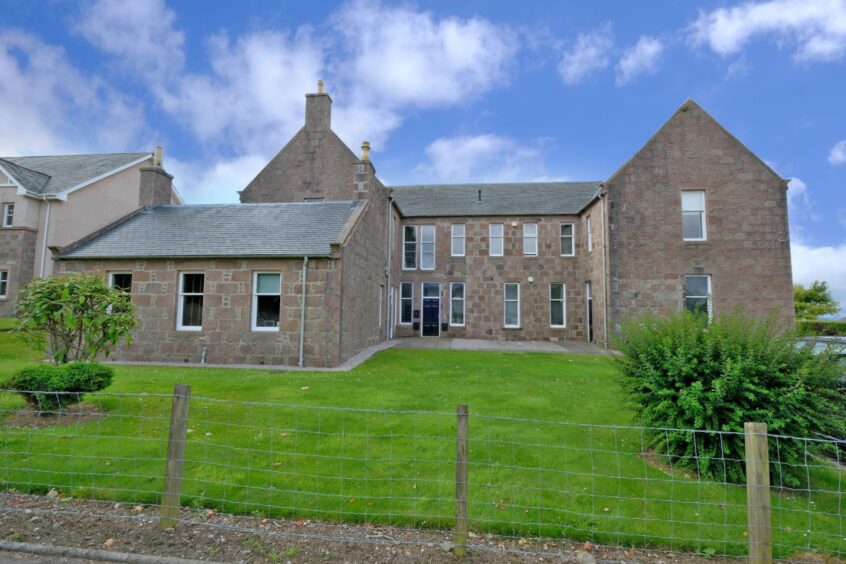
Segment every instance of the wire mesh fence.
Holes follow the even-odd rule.
[[[564,540],[631,549],[744,559],[752,542],[768,542],[776,559],[796,561],[821,555],[846,556],[846,533],[844,529],[842,443],[832,439],[582,424],[478,414],[471,405],[467,416],[466,455],[462,454],[459,418],[454,412],[380,410],[190,398],[181,441],[184,450],[174,450],[173,395],[100,393],[84,395],[82,403],[60,407],[56,401],[29,408],[14,392],[0,392],[0,476],[3,491],[98,500],[84,509],[93,515],[114,503],[159,509],[167,488],[168,458],[181,458],[177,494],[183,509],[175,515],[179,524],[269,531],[258,524],[270,519],[352,524],[320,537],[351,542],[386,542],[367,527],[380,526],[444,532],[451,540],[464,502],[467,522],[466,548],[470,551],[507,551],[557,554]],[[744,447],[761,439],[771,485],[760,498],[750,497],[751,486],[742,479],[750,464]],[[237,525],[207,517],[217,512],[257,518]],[[771,522],[764,534],[750,526],[750,517],[766,514]],[[273,534],[309,536],[309,531],[277,526]],[[466,463],[466,485],[456,466]],[[0,511],[16,511],[7,502]]]

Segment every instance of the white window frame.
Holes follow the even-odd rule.
[[[451,256],[457,257],[461,257],[465,256],[466,248],[466,224],[451,224]],[[457,241],[460,242],[460,252],[456,252],[456,245]],[[460,230],[460,235],[456,233],[458,227]]]
[[[129,275],[131,278],[133,274],[131,271],[110,271],[108,274],[108,283],[109,287],[115,287],[114,279],[115,275]],[[130,287],[130,291],[125,293],[131,294],[131,285]]]
[[[418,245],[419,239],[418,226],[414,225],[404,225],[403,230],[402,264],[402,270],[416,270],[418,265]],[[407,246],[412,243],[406,239],[407,231],[408,227],[412,229],[414,233],[414,239],[413,243],[414,247],[414,262],[413,266],[406,266],[406,254]]]
[[[4,202],[2,208],[2,227],[12,227],[14,222],[15,202]]]
[[[5,300],[8,294],[9,274],[9,269],[0,269],[0,300]]]
[[[589,215],[586,219],[586,232],[587,248],[588,252],[592,252],[593,248],[592,222],[591,218]]]
[[[707,241],[707,215],[706,211],[705,190],[682,190],[681,195],[682,221],[683,241]],[[702,235],[702,237],[694,238],[684,237],[684,218],[686,214],[698,214],[699,218]],[[701,209],[693,209],[691,210],[685,209],[684,200],[684,193],[693,194],[699,194],[701,197]]]
[[[523,223],[523,255],[534,257],[538,256],[539,245],[538,240],[539,227],[538,223]],[[534,252],[527,251],[527,245],[530,241],[534,241]],[[534,235],[531,235],[527,232],[533,227],[534,229]]]
[[[521,291],[519,283],[503,283],[503,324],[504,328],[521,328]],[[509,301],[517,303],[517,323],[510,325],[507,322],[507,305]],[[517,286],[517,300],[507,300],[507,292],[506,288],[510,285]]]
[[[282,273],[279,271],[253,271],[252,288],[251,325],[251,330],[257,332],[279,332],[282,321],[281,311],[282,311],[281,297],[282,279]],[[261,327],[257,325],[258,305],[258,297],[263,296],[276,296],[278,295],[280,299],[279,326],[273,327]],[[279,287],[277,293],[264,292],[258,293],[258,276],[262,274],[274,274],[279,276]]]
[[[549,285],[549,300],[550,310],[549,308],[550,324],[550,328],[566,328],[566,301],[567,303],[566,294],[566,284],[562,282],[551,282]],[[554,324],[552,321],[552,302],[560,302],[562,311],[562,324]],[[562,286],[562,297],[559,299],[553,299],[552,294],[552,287],[557,284]]]
[[[419,245],[420,249],[420,257],[419,262],[420,270],[424,270],[428,271],[435,270],[436,264],[436,228],[434,224],[420,225],[419,235],[420,239]],[[431,255],[432,261],[431,266],[428,267],[424,266],[424,262],[425,250],[427,245],[431,245]],[[430,242],[425,241],[425,232],[430,231],[432,238]]]
[[[560,256],[569,257],[575,256],[576,250],[576,227],[575,223],[570,222],[568,223],[567,222],[559,224],[559,234]],[[564,226],[571,226],[571,235],[566,237],[571,240],[571,244],[572,252],[568,254],[563,252],[564,247],[563,245],[563,241],[565,237],[562,233]]]
[[[687,305],[687,301],[689,298],[696,299],[700,299],[705,298],[707,301],[707,313],[709,321],[713,319],[713,301],[712,278],[711,274],[685,274],[683,281],[683,306],[686,311],[688,310]],[[686,291],[687,287],[687,278],[691,277],[705,278],[707,282],[707,295],[687,295]]]
[[[400,287],[400,308],[399,325],[412,325],[414,316],[414,282],[401,282]],[[407,300],[411,302],[410,317],[409,321],[403,321],[402,315],[403,311],[403,302]],[[411,289],[409,297],[403,297],[403,288],[407,286]]]
[[[497,257],[504,256],[504,239],[505,235],[504,224],[500,223],[493,223],[489,225],[489,241],[488,246],[489,256],[495,256]],[[496,237],[500,242],[500,253],[493,253],[493,242]],[[493,233],[493,229],[497,226],[501,228],[501,233],[499,236],[495,237]]]
[[[202,331],[202,322],[204,318],[203,312],[204,310],[204,290],[200,293],[187,293],[183,292],[185,275],[199,274],[203,275],[203,285],[205,282],[204,272],[194,271],[188,271],[184,272],[180,272],[178,280],[178,297],[176,327],[178,331]],[[184,305],[184,297],[189,296],[194,296],[199,295],[203,297],[203,304],[201,310],[201,325],[197,326],[186,326],[182,324]]]
[[[449,325],[452,327],[464,327],[466,323],[466,284],[463,282],[452,282],[449,286],[449,298],[450,306]],[[453,323],[453,307],[454,301],[460,301],[461,303],[462,323]],[[462,287],[462,295],[461,300],[453,298],[453,287],[459,285]]]

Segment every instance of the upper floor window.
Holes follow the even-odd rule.
[[[281,299],[281,274],[277,272],[254,272],[252,314],[252,331],[279,331]]]
[[[684,282],[684,290],[685,308],[692,313],[705,313],[710,318],[712,314],[711,281],[710,275],[686,275]]]
[[[420,230],[421,249],[420,254],[420,268],[423,270],[433,270],[435,267],[435,225],[421,225]]]
[[[451,256],[465,256],[465,224],[453,224],[451,227]]]
[[[683,239],[687,241],[701,241],[707,239],[705,215],[705,192],[701,190],[696,191],[685,191],[681,192],[682,210],[683,232]]]
[[[180,274],[179,294],[179,298],[177,310],[177,330],[198,331],[202,330],[202,324],[204,293],[204,273],[190,273],[184,272]]]
[[[503,240],[504,236],[504,229],[503,224],[490,224],[489,229],[489,256],[503,256],[504,244]]]
[[[127,294],[131,293],[132,279],[132,273],[128,272],[111,272],[109,275],[109,284],[111,287],[119,289]]]
[[[2,210],[2,227],[12,227],[13,223],[15,204],[10,202],[11,203],[4,203]]]
[[[417,226],[410,225],[412,226],[404,226],[403,233],[403,269],[410,270],[415,269],[417,265]]]
[[[0,298],[6,298],[7,294],[8,284],[8,277],[9,273],[8,270],[0,270]]]
[[[523,254],[526,256],[537,256],[538,252],[538,223],[525,223],[523,226]]]
[[[586,228],[587,248],[588,252],[593,251],[593,241],[592,222],[590,217],[586,217]]]
[[[560,224],[560,252],[561,256],[575,256],[575,250],[574,223]]]

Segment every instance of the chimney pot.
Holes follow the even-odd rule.
[[[318,80],[317,85],[318,89],[318,93],[324,93],[324,83],[322,79],[320,80]]]
[[[162,146],[156,146],[154,155],[153,166],[159,168],[163,168],[163,150]]]
[[[370,145],[369,141],[363,141],[361,147],[361,161],[370,161]]]

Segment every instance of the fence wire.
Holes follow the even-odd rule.
[[[343,542],[432,544],[450,536],[456,511],[456,414],[451,412],[356,409],[190,397],[181,488],[181,524]],[[581,424],[479,414],[469,407],[467,508],[470,551],[502,551],[525,554],[560,554],[565,544],[574,542],[632,550],[743,559],[748,548],[747,487],[735,473],[744,466],[744,433]],[[45,494],[51,498],[91,499],[100,502],[44,510],[109,516],[114,503],[155,511],[162,498],[172,395],[102,393],[86,394],[78,405],[58,407],[46,395],[42,405],[28,408],[14,392],[0,390],[0,478],[5,495],[0,500],[0,512],[19,511],[9,501],[10,493]],[[844,528],[842,445],[838,440],[767,435],[770,456],[772,544],[775,558],[790,561],[812,560],[821,555],[846,557],[846,532]],[[272,524],[278,520],[345,525],[328,532]],[[207,518],[215,513],[249,516],[250,520],[234,521]],[[440,537],[410,534],[414,530],[442,533]],[[373,526],[400,532],[374,534]]]

